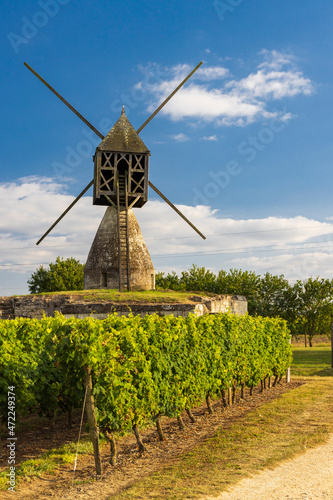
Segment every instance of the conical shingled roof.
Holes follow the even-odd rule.
[[[105,151],[110,151],[132,153],[144,153],[149,154],[150,152],[126,116],[124,106],[121,115],[121,116],[97,148],[98,150]]]

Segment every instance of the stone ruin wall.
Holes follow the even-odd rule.
[[[49,296],[27,295],[29,296],[11,297],[0,297],[0,319],[13,319],[22,317],[41,319],[44,314],[48,317],[52,317],[57,310],[66,317],[84,318],[88,316],[91,316],[97,319],[103,319],[113,312],[128,316],[131,312],[135,315],[139,315],[143,316],[156,313],[162,316],[167,315],[181,316],[185,317],[189,314],[192,313],[198,316],[209,314],[229,311],[234,314],[244,315],[247,311],[247,301],[245,297],[234,295],[222,295],[212,298],[197,296],[193,296],[191,303],[182,304],[180,303],[159,303],[155,304],[121,303],[103,301],[97,302],[81,302],[69,295]]]

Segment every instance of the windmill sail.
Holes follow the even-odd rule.
[[[26,63],[23,64],[43,83],[70,109],[92,130],[103,140],[106,138],[87,120],[65,99],[50,85],[32,68]],[[201,61],[162,103],[137,131],[138,135],[145,127],[181,88],[198,69],[202,65]],[[43,240],[54,228],[88,190],[94,183],[93,179],[86,187],[75,199],[38,241],[37,244],[38,246]],[[149,181],[148,182],[150,187],[180,216],[204,239],[206,238],[167,198]]]

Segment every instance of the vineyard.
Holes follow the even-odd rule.
[[[116,446],[114,435],[133,429],[141,452],[145,450],[140,437],[139,428],[147,421],[155,421],[161,440],[163,436],[161,416],[177,417],[180,428],[182,424],[181,413],[186,410],[191,416],[191,409],[205,399],[210,412],[210,399],[232,397],[237,386],[253,388],[259,383],[274,377],[274,385],[291,365],[291,350],[286,322],[278,318],[264,318],[226,314],[208,315],[197,318],[191,315],[186,318],[154,315],[125,317],[114,314],[103,320],[66,318],[61,315],[40,320],[23,319],[5,320],[0,323],[0,415],[5,422],[8,408],[7,395],[8,387],[15,387],[17,402],[16,410],[19,415],[34,413],[54,419],[61,413],[68,413],[69,419],[73,409],[81,407],[86,399],[88,417],[95,450],[98,445],[98,427],[111,443],[111,463],[116,464]]]

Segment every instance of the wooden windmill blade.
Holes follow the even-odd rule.
[[[29,65],[24,61],[24,65],[46,86],[72,111],[92,130],[103,140],[104,138],[103,134],[101,133],[87,120],[65,99]],[[178,91],[190,78],[198,69],[204,62],[200,62],[189,74],[178,86],[161,104],[144,123],[137,131],[138,135],[146,126],[157,114]]]
[[[189,74],[177,87],[161,104],[144,123],[137,131],[138,135],[145,127],[157,114],[168,102],[181,88],[191,77],[199,68],[203,63],[204,62],[200,62]]]
[[[104,139],[104,135],[100,132],[80,113],[62,96],[45,80],[29,65],[25,62],[24,63],[25,67],[29,69],[41,82],[59,98],[66,106],[84,122],[96,135],[102,139]]]
[[[179,209],[178,210],[172,202],[164,195],[149,181],[149,185],[166,203],[186,222],[204,239],[206,239],[206,238],[199,230],[199,229],[194,226]]]
[[[43,83],[72,111],[92,130],[102,139],[105,139],[103,135],[87,120],[65,99],[32,68],[26,63],[23,64]],[[138,135],[145,127],[168,102],[189,79],[197,70],[202,65],[201,61],[162,103],[137,131]],[[94,183],[93,179],[86,187],[60,216],[55,222],[44,234],[38,241],[36,244],[39,245],[43,240],[62,219],[88,190]],[[150,187],[185,221],[204,239],[206,239],[204,235],[172,204],[170,200],[165,196],[149,181],[148,182]]]
[[[39,245],[43,240],[53,229],[61,220],[71,209],[87,191],[93,186],[94,182],[94,180],[92,180],[86,187],[77,197],[67,208],[61,215],[36,243],[36,245]]]

